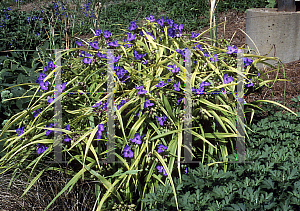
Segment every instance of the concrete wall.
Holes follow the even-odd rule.
[[[247,35],[245,41],[248,46],[256,51],[257,51],[254,45],[250,40],[248,36],[253,40],[258,49],[259,53],[251,52],[251,53],[259,55],[264,55],[274,57],[279,57],[283,63],[286,63],[299,60],[300,58],[300,12],[277,12],[277,8],[261,8],[257,9],[247,9],[246,30]],[[268,63],[273,65],[277,63],[268,59],[267,63]],[[258,65],[258,68],[262,68],[262,65]],[[269,55],[267,53],[270,51]],[[273,49],[271,49],[273,45]]]

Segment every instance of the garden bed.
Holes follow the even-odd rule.
[[[244,26],[245,22],[245,14],[243,13],[234,13],[236,12],[229,10],[231,11],[227,11],[227,13],[223,13],[219,14],[220,19],[219,19],[218,23],[219,23],[223,20],[224,20],[225,15],[226,16],[228,16],[228,23],[225,29],[225,34],[223,34],[223,38],[230,39],[236,30],[236,28],[240,27],[241,28],[246,26]],[[48,190],[47,189],[47,185],[43,184],[44,185],[40,186],[40,190],[37,191],[33,189],[30,196],[28,197],[34,197],[31,199],[28,199],[27,202],[29,211],[30,210],[34,210],[36,209],[32,207],[36,205],[31,205],[30,206],[30,202],[32,204],[32,202],[29,201],[40,200],[39,204],[38,206],[42,207],[43,205],[47,206],[53,197],[58,194],[58,192],[62,189],[62,187],[64,187],[68,181],[64,180],[66,181],[62,181],[62,184],[64,185],[60,186],[58,185],[56,188],[54,183],[54,187],[50,186],[48,186],[51,188],[52,193],[51,197],[46,198],[41,200],[41,198],[39,199],[33,199],[35,197],[34,195],[44,195],[46,196],[48,191],[48,193],[50,192],[49,189],[50,191],[49,187]],[[59,201],[57,200],[56,204],[57,203],[63,207],[64,205],[64,208],[60,208],[58,209],[67,210],[72,210],[70,209],[78,210],[82,210],[86,209],[82,206],[82,208],[78,208],[77,206],[77,209],[74,205],[72,208],[68,208],[68,205],[69,207],[71,203],[73,205],[79,202],[79,200],[82,205],[85,204],[83,203],[87,204],[87,202],[85,198],[93,199],[95,199],[93,197],[85,196],[84,197],[84,198],[80,198],[79,196],[79,198],[75,196],[74,197],[70,199],[71,198],[63,198],[67,196],[66,195],[62,195],[60,199],[58,199],[62,201]],[[133,152],[136,152],[134,153],[138,152],[142,153],[145,151],[140,150],[140,151],[135,149],[141,149],[145,150],[146,148],[144,148],[145,144],[145,142],[142,142],[145,141],[149,141],[149,136],[147,136],[148,139],[146,140],[146,137],[143,141],[141,140],[141,136],[139,136],[139,134],[133,139],[131,139],[131,142],[128,142],[135,148],[132,150],[137,150]],[[146,155],[147,154],[149,158],[149,160],[145,161],[148,163],[150,159],[154,160],[155,159],[154,155],[158,157],[156,158],[161,158],[161,156],[157,153],[162,153],[162,154],[164,158],[162,159],[165,159],[165,155],[166,155],[167,158],[166,159],[168,158],[168,154],[163,154],[165,153],[164,152],[160,147],[164,148],[164,146],[160,144],[162,146],[158,146],[159,150],[158,149],[156,153],[156,150],[153,150],[151,151],[155,153],[149,153],[149,151],[147,151]],[[238,47],[241,47],[242,46],[244,41],[244,38],[241,33],[243,32],[237,32],[237,35],[234,35],[237,37],[234,37],[232,43],[230,44],[233,44]],[[130,151],[130,149],[128,150],[127,144],[126,146],[122,152],[121,153],[117,152],[121,155],[119,158],[121,160],[123,160],[123,164],[125,159],[129,160],[129,162],[133,161],[128,159],[128,158],[132,158],[134,156],[132,155],[131,157],[130,153],[134,154],[133,153],[128,151]],[[296,75],[297,71],[296,73],[297,70],[295,70],[287,68],[286,73],[286,74],[292,81],[292,83],[294,79],[296,82],[297,73]],[[82,190],[81,189],[77,189],[77,187],[83,185],[79,180],[77,184],[76,182],[76,190],[74,185],[73,190],[75,191],[70,193],[72,194],[70,195],[68,195],[68,197],[72,197],[72,196],[77,194],[78,193],[82,192]],[[288,97],[292,95],[293,96],[295,97],[299,95],[299,93],[295,93],[295,89],[294,91],[290,86],[287,86],[287,93],[290,94],[289,96],[287,95],[286,94],[287,100],[291,100]],[[18,192],[16,190],[16,194],[16,195],[14,195],[13,195],[14,193],[7,194],[8,197],[13,201],[12,199],[15,197],[16,198],[18,198],[18,196],[15,196],[17,195],[21,195],[19,194],[25,190],[23,189],[22,191]],[[141,165],[143,166],[141,168],[145,170],[146,171],[144,171],[138,176],[141,176],[143,178],[147,176],[146,174],[147,174],[149,169],[148,167],[150,166],[147,166],[147,168],[143,168],[146,166]],[[13,209],[17,210],[20,209],[16,207],[21,205],[19,204],[21,203],[17,202],[18,200],[10,205],[14,205],[16,206],[14,208],[10,208],[6,207],[9,206],[8,204],[5,208],[4,206],[3,209]],[[108,169],[104,169],[104,171],[101,167],[101,171],[99,168],[99,172],[103,173],[103,176],[104,174],[107,178],[111,176],[110,172],[109,171],[105,171]],[[258,94],[251,94],[254,96],[249,96],[245,99],[247,102],[248,103],[252,102],[254,98],[258,96]],[[170,107],[170,106],[168,101],[165,96],[166,95],[162,95],[161,99],[162,98],[163,99],[165,106],[166,104],[168,108],[167,109],[169,113]],[[97,126],[99,126],[101,125],[103,128],[103,130],[102,129],[101,127],[99,127],[99,129],[97,133],[98,133],[100,130],[101,135],[100,133],[100,137],[99,139],[97,134],[97,137],[98,140],[101,139],[102,132],[101,131],[103,131],[104,131],[104,127],[103,125],[99,124],[99,125],[97,124],[100,123],[95,121]],[[224,26],[220,26],[218,29],[218,38],[222,38],[222,33],[224,33],[222,29],[224,28]],[[141,86],[140,90],[141,89],[138,93],[133,93],[136,95],[133,97],[139,96],[137,97],[140,99],[142,99],[142,97],[138,97],[140,96],[138,95],[142,95],[146,93],[141,93],[145,91],[148,92],[145,90],[141,90],[143,89]],[[133,127],[134,129],[135,124],[134,126],[127,128],[125,129],[127,129],[126,134],[130,132],[130,134],[135,135],[134,133],[138,131],[136,131],[132,130]],[[158,173],[159,176],[162,177],[162,174],[164,174],[164,176],[166,176],[165,173],[167,172],[162,172],[162,171],[163,167],[164,166],[156,166],[157,169],[159,171],[163,173],[160,174]],[[263,90],[263,94],[264,94],[265,94],[265,98],[262,99],[265,99],[274,100],[274,97],[273,99],[269,97],[270,95],[268,91],[266,94],[264,93],[265,90]],[[160,120],[158,120],[159,118],[160,117],[156,116],[157,120],[161,126],[164,126],[164,122],[163,118],[160,118]],[[40,75],[39,79],[39,83],[41,87],[45,86],[45,82],[41,82],[42,79],[43,81],[43,78],[41,79],[42,76]],[[55,178],[56,180],[57,181],[60,176],[59,174],[53,174],[55,175],[51,175],[50,178]],[[283,97],[282,91],[283,87],[281,86],[277,86],[276,88],[281,91],[280,96],[280,97]],[[225,76],[226,74],[223,76],[224,84],[227,84],[227,83],[224,82],[226,81],[230,80],[227,74],[227,77]],[[84,35],[80,38],[86,38],[94,36],[95,35],[89,34],[85,34],[87,35]],[[49,177],[45,177],[40,181],[47,182],[48,182],[49,179],[50,181]],[[91,59],[90,62],[86,57],[83,63],[87,64],[91,63]],[[121,185],[118,187],[120,191],[121,190],[124,193],[125,188],[123,186],[125,185],[123,184],[124,185],[120,188]],[[0,202],[5,200],[5,197],[0,195]],[[204,30],[208,28],[204,28],[197,31],[195,32],[199,33],[202,32]],[[137,59],[133,61],[140,60],[136,57],[138,56],[143,56],[142,55],[138,55],[137,53],[136,51],[135,53],[136,54],[135,57]],[[156,171],[153,167],[155,163],[153,161],[150,162],[153,162],[153,165],[151,164],[152,166],[152,171],[151,169],[151,173],[153,173],[153,169]],[[174,65],[174,70],[171,71],[174,73],[176,73],[176,65]],[[8,181],[3,178],[3,183],[7,183],[4,185],[7,185]],[[100,147],[100,146],[101,145],[97,144],[99,146],[97,146],[98,148],[98,153],[102,152],[100,150],[99,152]],[[97,102],[94,107],[93,105],[94,109],[95,107],[99,107],[100,106]],[[176,146],[173,150],[175,149],[174,153],[172,150],[172,153],[176,155],[176,151]],[[299,63],[297,63],[298,67],[296,67],[296,65],[293,66],[293,68],[299,68]],[[82,168],[80,167],[79,167],[80,169],[78,170],[79,169],[73,170],[76,172],[80,170]],[[93,122],[93,125],[94,125],[94,120],[93,118],[89,120]],[[25,185],[23,181],[19,182],[24,186]],[[163,162],[165,161],[158,160],[165,165],[167,165]],[[190,34],[192,32],[183,32],[183,34],[188,33]],[[55,209],[57,209],[57,207],[54,207],[52,206],[56,206],[55,204],[51,206],[54,208]],[[90,209],[90,208],[94,205],[90,204],[89,207],[89,211]],[[71,70],[76,72],[76,68],[74,68]],[[68,130],[66,126],[66,130],[72,131],[70,130],[70,126],[69,124],[69,128]],[[31,151],[35,152],[34,150],[36,149],[32,148],[29,150],[33,150]],[[115,175],[111,178],[116,177],[117,177],[120,175]],[[49,101],[51,98],[48,99],[48,103],[51,103],[53,100],[50,102]],[[50,133],[48,129],[48,133],[49,132],[47,136],[52,132],[50,130]],[[267,78],[271,79],[272,75],[271,75]],[[20,131],[21,130],[17,131],[18,135],[20,135],[19,133]],[[171,140],[167,139],[166,138],[167,142],[171,142],[169,141]],[[139,148],[140,146],[138,145],[143,144],[141,148]],[[128,201],[128,195],[130,194],[126,194],[127,199]],[[100,178],[101,182],[106,181],[101,179]],[[129,191],[131,195],[133,192],[133,191]],[[151,147],[156,148],[156,146],[154,145]],[[123,151],[123,153],[124,159],[121,154]],[[129,180],[131,176],[129,176],[128,183],[129,185]],[[70,70],[64,69],[64,71],[68,71]],[[299,83],[296,83],[297,86],[300,85]],[[137,194],[135,193],[134,197],[138,197],[136,196]],[[96,142],[94,143],[93,144],[99,143],[101,142]],[[134,174],[139,175],[137,174],[140,174],[135,172]],[[58,189],[59,191],[55,190],[52,190],[53,189]],[[10,175],[5,175],[8,177],[10,177]],[[106,192],[106,189],[102,190],[105,192]],[[277,85],[279,82],[274,83]],[[95,175],[91,175],[93,176],[94,179],[95,177]],[[128,190],[126,186],[126,191],[129,190],[129,188]],[[207,37],[209,37],[209,34],[207,34]],[[200,59],[196,61],[201,61],[201,59]],[[148,63],[144,63],[145,66]],[[150,107],[154,105],[148,105]],[[40,208],[36,208],[37,211]],[[49,64],[49,62],[47,67],[48,69]],[[203,85],[205,86],[209,86],[210,85]],[[154,123],[150,122],[153,123],[150,125],[154,125]],[[43,170],[41,169],[38,171],[42,171]],[[135,192],[137,189],[138,188],[135,188]],[[25,6],[24,8],[29,8]],[[205,84],[204,81],[200,84],[204,83]],[[42,105],[46,105],[46,103],[45,103]],[[39,118],[42,116],[40,115],[38,118]],[[22,135],[23,131],[23,129],[21,133]],[[144,158],[146,156],[143,156],[143,160]],[[287,105],[288,105],[288,103],[284,104]],[[92,126],[91,124],[92,129],[94,126]],[[27,130],[26,132],[28,132],[28,127]],[[135,146],[134,143],[134,142],[136,142]],[[181,148],[181,146],[177,147],[180,148]],[[119,149],[118,149],[120,152],[120,146]],[[132,25],[129,27],[133,27]],[[179,50],[181,49],[178,49],[175,51]],[[230,58],[233,58],[233,56],[231,55],[232,57]],[[64,88],[66,87],[62,88],[62,89],[66,89]],[[291,109],[294,111],[297,111],[295,110]],[[42,133],[41,131],[41,135],[43,135]],[[65,142],[71,141],[69,140]],[[126,147],[126,151],[124,151],[125,149]],[[157,168],[158,167],[160,167],[160,171],[159,168]],[[118,172],[114,172],[112,173],[116,173]],[[168,174],[169,178],[172,178],[169,176]],[[175,177],[177,176],[171,175]],[[3,188],[3,192],[5,191]],[[45,72],[48,71],[47,69]],[[72,74],[71,72],[68,73]],[[280,99],[281,100],[283,98],[280,98]],[[77,125],[81,126],[80,124]],[[175,173],[177,172],[172,171]],[[95,44],[93,44],[93,45],[97,45]],[[229,54],[231,53],[226,53],[228,54]],[[141,81],[140,78],[139,81]],[[231,83],[231,82],[227,82],[229,83]],[[136,91],[133,89],[132,89],[132,90]],[[177,91],[176,88],[175,91]],[[38,113],[37,110],[36,113]],[[170,114],[172,112],[171,110]],[[194,115],[197,116],[197,115],[198,114]],[[102,115],[101,119],[103,117]],[[170,126],[170,125],[171,124],[167,125]],[[71,126],[75,127],[72,125],[71,125]],[[74,130],[73,127],[72,130]],[[93,131],[96,132],[96,131],[97,130]],[[150,130],[147,131],[150,132]],[[95,134],[96,133],[92,134],[95,135]],[[129,135],[130,137],[132,135]],[[52,138],[51,136],[50,140]],[[157,136],[156,139],[158,139]],[[157,141],[156,145],[158,143]],[[161,150],[161,152],[158,151]],[[221,166],[220,164],[219,168]],[[140,166],[138,167],[139,169],[140,167]],[[130,175],[132,173],[131,171]],[[125,175],[127,174],[125,173],[124,173]],[[148,177],[151,178],[151,176]],[[95,181],[97,181],[96,178]],[[145,187],[147,187],[146,184]],[[67,192],[63,193],[66,194],[66,193]],[[95,195],[96,194],[92,195],[95,196]],[[100,35],[96,35],[99,36],[100,36]],[[88,57],[90,56],[85,56]],[[233,82],[233,77],[232,80]],[[167,102],[168,104],[165,103]],[[150,110],[149,107],[148,109]],[[151,112],[152,114],[152,109]],[[235,121],[234,119],[233,122]],[[122,135],[121,133],[120,136]],[[45,143],[47,142],[42,142]],[[120,145],[121,147],[121,144],[119,144]],[[47,152],[48,153],[49,149]],[[43,153],[42,151],[41,154]],[[137,170],[132,170],[135,171]],[[129,174],[128,172],[128,174],[127,177]],[[31,179],[30,182],[32,179],[31,177]],[[137,180],[140,181],[142,180]],[[140,191],[142,190],[137,190]],[[129,198],[132,199],[134,198]],[[201,18],[200,16],[199,18]],[[101,34],[101,32],[99,33]],[[226,50],[224,51],[226,52]],[[80,65],[82,65],[81,63]],[[289,67],[288,65],[287,67]],[[46,86],[48,86],[47,84]],[[157,87],[159,87],[158,85]],[[247,87],[249,87],[248,85]],[[138,89],[137,87],[136,89]],[[69,97],[71,96],[67,96]],[[157,97],[156,95],[155,97]],[[69,99],[71,98],[67,98]],[[256,98],[255,100],[257,100]],[[46,102],[46,100],[44,101]],[[291,103],[293,103],[292,101]],[[149,104],[151,104],[150,102]],[[36,118],[35,116],[34,118]],[[177,116],[176,118],[178,118]],[[139,120],[138,122],[140,122]],[[86,126],[85,124],[84,126]],[[50,125],[49,127],[51,127]],[[148,133],[147,135],[149,135]],[[18,142],[17,144],[19,144]],[[89,149],[88,147],[87,149]],[[167,151],[165,152],[167,153]],[[40,154],[39,152],[38,154]],[[104,154],[103,152],[102,154]],[[26,163],[25,161],[24,163]],[[123,170],[122,168],[121,170]],[[42,173],[44,172],[40,172]],[[109,172],[109,173],[106,173],[108,172]],[[35,186],[34,188],[36,188]],[[40,196],[36,196],[38,197]],[[96,200],[92,200],[94,201]],[[98,42],[97,44],[98,45]],[[229,51],[229,48],[228,49]],[[44,71],[44,68],[43,69]],[[257,75],[257,72],[256,73]],[[119,78],[119,75],[118,76]],[[79,100],[79,97],[78,98]],[[97,104],[99,105],[96,105]],[[118,109],[119,111],[119,108]],[[122,114],[123,116],[123,113]],[[133,119],[133,116],[132,117]],[[91,139],[92,141],[92,138]],[[26,139],[25,140],[26,142]],[[138,143],[139,142],[141,143]],[[104,150],[104,147],[103,148]],[[147,149],[148,150],[148,147]],[[223,154],[222,155],[223,157]],[[107,189],[107,186],[106,187]],[[45,190],[42,190],[43,189]],[[102,194],[103,196],[103,193]]]

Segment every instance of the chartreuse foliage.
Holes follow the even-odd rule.
[[[13,124],[17,124],[16,135],[3,139],[6,154],[1,160],[1,168],[6,170],[33,167],[30,181],[23,195],[27,192],[42,174],[48,171],[64,171],[51,164],[41,172],[35,173],[35,167],[50,158],[54,159],[54,132],[59,131],[64,133],[63,159],[68,161],[68,167],[74,170],[68,173],[73,177],[66,186],[53,200],[46,209],[65,191],[70,191],[80,178],[99,181],[101,185],[96,185],[96,195],[100,195],[97,210],[112,208],[111,200],[116,199],[121,202],[138,204],[139,209],[144,210],[144,203],[140,200],[148,193],[154,193],[158,184],[170,185],[174,195],[175,207],[179,209],[173,175],[178,175],[181,182],[182,166],[175,161],[183,160],[184,122],[184,86],[186,79],[186,63],[188,59],[185,53],[187,48],[191,53],[191,79],[193,108],[192,112],[193,160],[222,168],[225,173],[228,167],[228,155],[233,154],[236,135],[236,97],[234,93],[236,84],[237,66],[236,57],[237,49],[225,42],[219,41],[217,47],[210,46],[210,41],[197,34],[188,35],[182,34],[183,26],[166,17],[155,18],[151,15],[142,26],[138,26],[132,21],[121,38],[107,31],[94,30],[94,37],[87,42],[82,40],[77,42],[78,47],[62,53],[62,58],[68,53],[74,56],[62,66],[62,86],[55,85],[55,72],[60,68],[51,61],[45,66],[31,89],[35,90],[28,107],[12,117],[4,125],[1,136],[11,128]],[[108,61],[110,56],[115,63],[111,65],[114,71],[115,145],[115,158],[121,163],[108,163],[104,166],[100,161],[107,159],[107,138],[108,134],[107,111],[112,102],[108,100],[112,93],[106,94]],[[259,71],[254,65],[268,58],[245,53],[246,57],[257,58],[252,62],[251,58],[244,59],[245,71],[245,93],[249,94],[249,87],[259,88],[271,81],[263,81],[257,77]],[[63,129],[55,127],[54,118],[54,103],[61,100]],[[222,91],[222,94],[205,94],[203,92]],[[218,132],[215,128],[215,120],[222,126]],[[61,94],[61,98],[57,95],[57,89]],[[114,50],[113,56],[108,50]]]
[[[188,211],[201,210],[288,210],[300,210],[300,178],[299,174],[300,170],[300,112],[297,112],[297,117],[289,113],[283,114],[277,111],[275,115],[262,119],[249,127],[253,130],[248,130],[251,139],[246,141],[246,161],[253,161],[253,163],[241,163],[229,164],[228,171],[224,173],[224,171],[216,166],[212,167],[204,167],[202,163],[195,169],[188,168],[188,174],[182,176],[182,184],[178,178],[174,178],[178,202],[179,209]],[[159,184],[155,193],[150,193],[142,200],[146,205],[145,210],[175,210],[176,206],[172,189],[169,185],[163,185]],[[293,101],[300,102],[300,96]],[[234,160],[234,156],[230,155],[230,160]],[[300,105],[293,105],[299,109]],[[273,112],[277,110],[269,110]]]

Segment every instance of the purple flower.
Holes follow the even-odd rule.
[[[100,58],[108,58],[105,56],[106,55],[99,52],[94,55],[98,56]]]
[[[180,86],[181,88],[180,82],[178,82],[174,84],[173,85],[175,91],[180,91]]]
[[[54,63],[52,62],[54,61],[49,61],[47,65],[48,69],[52,69],[52,71],[55,67]]]
[[[156,20],[157,24],[158,24],[162,27],[163,27],[165,19],[164,21],[164,17],[159,18],[161,19]]]
[[[200,88],[195,90],[197,94],[201,94],[204,90],[204,86],[200,86]]]
[[[89,42],[90,46],[95,49],[98,50],[99,49],[98,44],[98,43],[96,40],[93,44],[93,42]]]
[[[250,65],[253,61],[249,58],[243,58],[244,64],[246,66]]]
[[[195,38],[200,34],[193,32],[192,32],[191,37],[191,38]]]
[[[95,33],[96,33],[95,36],[100,36],[101,34],[101,30],[97,29]]]
[[[116,56],[118,57],[114,57],[114,63],[117,63],[121,57],[121,55]]]
[[[160,153],[165,151],[166,149],[167,151],[167,146],[162,146],[164,145],[160,144],[158,146],[158,151],[156,152]]]
[[[40,112],[41,110],[42,109],[38,109],[34,111],[33,112],[33,116],[36,118]]]
[[[76,40],[76,44],[79,46],[83,46],[85,45],[81,43],[83,42],[77,41]]]
[[[179,30],[179,28],[178,24],[174,23],[173,28],[175,30]]]
[[[70,131],[70,125],[68,125],[70,124],[66,125],[65,129]]]
[[[213,62],[214,61],[220,61],[218,59],[218,55],[216,54],[214,54],[214,58],[212,57],[209,59]]]
[[[127,39],[123,40],[126,42],[129,42],[135,39],[135,34],[127,33]]]
[[[138,111],[135,116],[138,116],[136,117],[141,116],[142,116],[142,112],[140,111]]]
[[[209,52],[205,52],[204,55],[205,57],[209,57],[210,56]]]
[[[98,127],[98,131],[96,132],[97,138],[97,139],[101,139],[102,133],[105,129],[103,124],[99,124]]]
[[[107,43],[107,46],[118,47],[119,45],[116,39],[115,41]]]
[[[53,97],[52,99],[50,96],[47,97],[48,101],[46,102],[51,103],[52,103],[57,96],[56,92],[54,92]]]
[[[48,128],[52,128],[52,127],[56,126],[57,123],[51,123]],[[46,136],[49,136],[51,132],[54,132],[51,130],[47,130],[46,132]]]
[[[125,44],[124,46],[128,48],[132,47],[132,44]]]
[[[84,62],[82,63],[89,64],[90,64],[92,60],[90,59],[92,58],[87,58],[85,57],[82,61]]]
[[[65,139],[63,140],[66,142],[70,142],[68,141],[73,140],[67,135],[65,135]]]
[[[48,87],[49,83],[47,80],[46,82],[40,81],[39,84],[42,90],[48,90]]]
[[[159,173],[163,173],[164,176],[167,176],[167,174],[164,168],[162,167],[164,166],[158,166],[156,167]]]
[[[21,136],[23,133],[24,127],[20,128],[22,129],[18,128],[16,130],[17,135],[18,133],[18,136]],[[19,139],[22,140],[22,139],[23,138]]]
[[[83,63],[88,64],[90,64],[92,60],[91,58],[87,58],[92,56],[88,53],[86,53],[85,56],[84,60],[83,58]]]
[[[144,108],[146,108],[154,105],[154,103],[151,103],[150,100],[146,99],[145,103],[144,104]]]
[[[56,89],[60,92],[62,92],[65,88],[67,83],[65,81],[62,85],[61,84],[59,88],[59,85],[55,85]]]
[[[166,176],[167,176],[167,174],[164,168],[163,171],[163,175]]]
[[[121,100],[120,104],[117,105],[117,109],[119,110],[122,106],[126,104],[127,101],[125,100]]]
[[[146,92],[148,91],[144,90],[143,89],[144,86],[138,86],[140,87],[135,87],[135,89],[140,90],[136,93],[141,94],[143,94],[148,93]]]
[[[94,103],[96,104],[92,106],[93,108],[98,107],[101,105],[101,102],[97,103]]]
[[[148,18],[145,18],[151,22],[154,22],[155,20],[153,17],[152,13]]]
[[[173,24],[173,20],[169,19],[168,18],[167,23],[168,23],[171,28]]]
[[[162,81],[161,80],[158,84],[158,85],[155,86],[158,87],[162,87],[166,85],[167,85],[167,83]]]
[[[258,73],[258,76],[260,76],[260,73]]]
[[[203,82],[199,85],[201,86],[199,87],[208,86],[211,84],[209,82]]]
[[[121,67],[120,69],[116,64],[115,69],[117,69],[116,74],[119,79],[122,79],[125,75],[127,72],[124,68]]]
[[[237,52],[238,49],[233,45],[229,46],[228,47],[228,52],[227,50],[226,54],[238,53]]]
[[[188,168],[186,166],[185,174],[189,173],[188,172]]]
[[[147,53],[143,54],[145,55],[142,54],[138,54],[137,51],[134,51],[134,55],[137,60],[139,60],[147,55]]]
[[[131,22],[128,28],[129,30],[130,31],[135,30],[137,28],[137,24],[136,26],[135,22],[131,21]]]
[[[250,87],[254,85],[253,84],[251,80],[252,79],[248,79],[246,84],[245,85],[246,87]]]
[[[110,37],[111,35],[111,33],[109,31],[105,30],[104,33],[104,35],[103,35],[106,39]]]
[[[182,50],[181,49],[177,49],[176,52],[180,54],[184,57],[185,57],[185,49],[188,49],[186,48]]]
[[[224,82],[224,84],[226,84],[231,83],[234,79],[232,77],[228,77],[228,74],[224,74],[223,78]]]
[[[175,105],[179,105],[179,103],[185,98],[177,98],[178,103]]]
[[[168,28],[167,31],[167,35],[173,38],[175,37],[176,30],[175,30],[172,28]]]
[[[142,142],[141,137],[139,133],[135,133],[135,137],[132,139],[130,139],[130,141],[137,144],[141,144]]]
[[[43,72],[49,71],[48,70],[48,66],[43,66]]]
[[[38,154],[40,154],[44,152],[48,147],[48,146],[40,144],[38,144],[37,153]]]
[[[179,32],[180,31],[184,28],[184,24],[180,24],[178,28]]]
[[[179,67],[178,67],[175,65],[168,65],[169,69],[168,67],[168,69],[173,73],[175,73],[179,72]],[[173,68],[171,70],[169,68]]]
[[[157,117],[156,116],[157,120],[162,127],[165,121],[166,121],[167,117],[165,115],[162,117]]]
[[[163,166],[158,166],[156,167],[159,173],[162,173],[163,169]]]
[[[128,145],[126,145],[123,150],[123,156],[126,157],[133,158],[134,154],[131,150],[130,148],[132,147]]]
[[[201,44],[196,45],[196,47],[201,51],[203,51],[203,49],[201,45]],[[195,45],[193,48],[195,49]]]

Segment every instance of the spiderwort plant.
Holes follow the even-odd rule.
[[[158,179],[164,183],[170,181],[177,205],[176,193],[172,177],[174,171],[178,172],[180,180],[182,170],[179,164],[173,165],[180,158],[184,139],[184,116],[185,67],[188,59],[185,52],[190,50],[191,74],[191,87],[193,106],[192,115],[193,123],[192,127],[194,142],[201,142],[205,145],[216,155],[220,153],[224,162],[228,161],[227,155],[235,150],[230,148],[235,140],[236,108],[227,99],[225,95],[207,95],[203,92],[220,91],[234,92],[233,87],[236,83],[236,55],[235,50],[226,46],[218,49],[200,40],[201,35],[193,34],[190,40],[184,41],[182,32],[184,28],[184,24],[176,23],[166,17],[156,17],[151,16],[146,18],[147,23],[140,27],[133,20],[120,38],[107,31],[101,32],[96,30],[96,36],[84,42],[77,42],[77,47],[68,51],[77,51],[78,56],[70,60],[71,65],[63,65],[62,85],[56,88],[53,82],[55,76],[49,73],[48,68],[53,68],[52,63],[40,69],[41,73],[36,81],[37,94],[43,92],[30,106],[30,112],[26,111],[20,113],[16,119],[23,117],[28,121],[26,132],[29,136],[27,141],[14,143],[13,149],[2,158],[2,166],[9,165],[10,160],[17,159],[23,162],[22,155],[16,150],[25,151],[24,146],[34,146],[38,143],[39,151],[35,148],[25,150],[34,150],[41,159],[53,152],[53,130],[61,130],[64,134],[64,141],[63,150],[67,155],[66,160],[76,160],[81,169],[57,196],[59,196],[84,176],[98,180],[104,193],[97,206],[97,210],[107,208],[107,199],[112,196],[120,202],[133,203],[132,199],[136,196],[144,197],[146,193],[154,191]],[[108,119],[107,114],[113,100],[115,105],[113,115],[115,123],[115,149],[114,154],[117,162],[102,166],[99,161],[107,158],[108,150]],[[65,129],[57,128],[53,120],[54,102],[58,97],[57,88],[61,93],[61,99],[63,118],[63,125],[67,125]],[[245,76],[254,87],[257,74],[257,70],[251,61],[247,60],[247,71]],[[107,76],[108,64],[114,73],[114,99],[110,98],[111,94],[106,92],[108,84]],[[213,159],[211,155],[206,155],[204,151],[198,151],[194,148],[197,161],[205,162],[199,158]],[[219,131],[214,133],[212,123],[216,118],[222,127]],[[5,132],[12,121],[10,118],[3,130]],[[32,116],[33,111],[40,112],[36,117]],[[216,99],[222,101],[223,105],[216,104]],[[110,51],[102,49],[111,49],[114,55],[108,55]],[[244,90],[248,91],[250,85],[246,85]],[[222,144],[224,139],[228,140],[228,144]],[[109,64],[111,58],[116,64]],[[143,202],[138,205],[143,210]],[[48,209],[55,199],[45,208]],[[82,51],[83,45],[87,49]],[[230,68],[226,63],[231,63]],[[17,134],[12,139],[17,139]],[[119,168],[123,173],[118,173]],[[214,141],[219,143],[218,147]],[[93,40],[98,37],[98,41]]]

